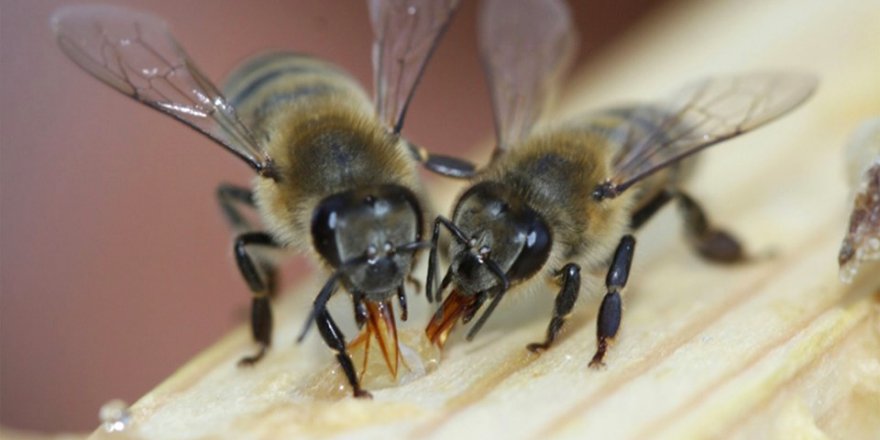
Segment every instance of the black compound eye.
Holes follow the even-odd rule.
[[[342,197],[331,197],[321,203],[313,214],[311,228],[313,243],[316,249],[329,263],[335,267],[340,265],[341,261],[337,247],[336,236],[336,231],[341,213],[346,203]]]
[[[548,227],[536,213],[532,214],[529,219],[530,221],[525,228],[525,236],[523,246],[519,255],[510,268],[508,274],[511,279],[524,279],[531,276],[543,267],[547,260],[552,246],[552,239]]]
[[[312,216],[311,227],[312,242],[316,251],[333,267],[341,267],[348,263],[359,262],[365,259],[378,260],[381,254],[391,255],[395,251],[394,242],[406,243],[420,240],[422,235],[422,213],[417,198],[406,188],[394,185],[381,185],[374,187],[360,188],[331,195],[319,202]]]

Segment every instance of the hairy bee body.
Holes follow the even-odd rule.
[[[815,90],[816,79],[809,75],[775,72],[734,75],[694,81],[666,100],[611,108],[541,130],[538,122],[561,70],[567,63],[574,39],[570,12],[563,0],[484,0],[479,29],[481,52],[492,99],[497,145],[491,161],[457,200],[451,220],[439,215],[434,222],[425,297],[442,302],[425,330],[429,340],[442,347],[457,321],[467,325],[486,304],[485,309],[466,334],[472,340],[509,291],[526,289],[535,279],[558,281],[558,291],[545,339],[527,346],[533,352],[545,351],[553,344],[574,306],[582,288],[582,269],[593,275],[607,266],[604,295],[597,318],[597,349],[589,365],[601,366],[610,341],[618,334],[623,312],[622,291],[626,286],[635,250],[634,232],[671,200],[677,201],[684,220],[686,238],[697,253],[713,262],[732,263],[746,260],[746,254],[734,235],[714,225],[698,202],[681,188],[693,167],[693,154],[765,124],[800,105]],[[441,226],[448,230],[453,238],[448,247],[449,267],[442,273],[437,262]]]
[[[255,200],[262,217],[273,235],[287,245],[303,250],[313,249],[308,240],[313,215],[318,204],[328,196],[348,191],[386,185],[394,185],[412,190],[419,201],[423,200],[415,162],[404,143],[376,118],[371,101],[353,78],[329,63],[304,55],[289,53],[271,53],[248,60],[231,74],[225,88],[226,95],[268,153],[279,176],[279,182],[259,177],[255,178]],[[419,224],[416,234],[420,234],[423,225]]]
[[[632,197],[621,197],[608,204],[597,204],[592,201],[591,192],[609,174],[610,164],[608,155],[602,150],[607,141],[594,132],[580,130],[551,131],[532,137],[505,156],[500,158],[475,181],[475,185],[491,182],[508,189],[503,198],[507,203],[527,205],[543,219],[551,236],[552,245],[544,271],[548,273],[566,261],[578,261],[589,267],[602,263],[613,250],[619,233],[627,228],[628,218],[625,209],[633,203]],[[467,208],[454,212],[452,220],[467,233],[484,230],[494,237],[504,237],[504,233],[494,233],[486,227],[499,223],[469,224]],[[460,202],[457,206],[468,207]]]
[[[356,397],[370,397],[361,387],[344,336],[325,306],[339,289],[351,295],[358,328],[368,327],[356,341],[367,346],[376,339],[392,376],[396,375],[399,356],[393,300],[396,296],[403,320],[407,319],[405,280],[409,279],[416,253],[431,244],[421,240],[424,228],[423,193],[415,168],[418,162],[436,173],[454,177],[472,176],[475,167],[468,162],[436,154],[401,139],[404,116],[424,67],[458,4],[458,0],[372,0],[368,2],[373,33],[374,101],[347,73],[329,63],[308,56],[291,53],[268,53],[251,59],[232,73],[223,94],[196,65],[158,16],[114,6],[77,6],[58,9],[50,21],[59,47],[78,66],[113,89],[198,131],[250,166],[257,174],[251,189],[232,184],[221,184],[216,192],[223,213],[237,233],[233,247],[237,265],[252,294],[251,331],[260,351],[241,360],[241,365],[253,365],[264,356],[272,341],[271,299],[276,291],[277,264],[257,249],[290,248],[315,254],[331,273],[316,296],[299,341],[314,324],[339,363]],[[241,209],[257,208],[264,229],[252,224]]]
[[[551,247],[541,270],[549,277],[567,262],[574,262],[588,271],[598,270],[607,266],[621,235],[630,232],[633,213],[650,202],[659,193],[678,184],[689,176],[693,161],[687,160],[666,168],[638,183],[630,190],[615,198],[598,203],[593,196],[594,189],[612,176],[612,163],[628,153],[626,146],[615,138],[617,129],[631,122],[627,117],[630,109],[618,108],[576,119],[564,125],[537,132],[499,157],[471,183],[475,187],[486,184],[505,189],[502,196],[506,203],[523,205],[534,212],[543,220],[550,235]],[[466,233],[484,234],[488,237],[507,237],[509,232],[492,229],[506,226],[502,222],[489,221],[474,214],[477,204],[462,203],[466,198],[476,196],[472,191],[459,197],[452,220]],[[527,273],[509,280],[514,283],[534,281]],[[491,275],[486,270],[483,275],[487,285],[494,283]],[[645,125],[638,128],[647,131],[657,130],[646,120]],[[461,250],[457,244],[451,243],[450,256]],[[496,254],[496,258],[513,263],[515,259]],[[476,244],[498,249],[493,243],[480,243]],[[511,267],[502,265],[502,269],[509,271]]]

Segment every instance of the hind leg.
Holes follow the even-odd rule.
[[[630,225],[636,231],[672,199],[676,200],[683,218],[686,238],[689,243],[700,255],[709,260],[721,263],[733,263],[745,260],[746,256],[742,246],[734,235],[712,224],[704,210],[697,201],[684,192],[678,189],[668,189],[660,192],[645,203],[632,215]]]
[[[676,191],[675,196],[684,220],[686,238],[691,245],[701,256],[712,261],[720,263],[733,263],[743,261],[746,257],[742,246],[734,235],[712,224],[704,210],[698,202],[684,192]]]

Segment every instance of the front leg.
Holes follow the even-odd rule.
[[[441,301],[442,292],[448,284],[450,274],[448,270],[439,289],[436,283],[436,277],[439,270],[438,268],[437,257],[439,243],[440,225],[445,226],[459,243],[467,244],[468,240],[464,233],[450,220],[442,216],[437,216],[433,224],[431,244],[429,253],[428,268],[426,283],[426,297],[429,303],[434,302],[434,292],[437,292],[436,299],[438,303]]]
[[[398,300],[401,310],[401,321],[407,321],[408,315],[408,309],[407,305],[405,287],[401,284],[397,289],[397,296]]]
[[[367,391],[361,389],[360,384],[351,359],[346,350],[346,344],[344,336],[326,309],[322,308],[317,314],[315,321],[321,335],[326,344],[336,353],[336,357],[347,379],[353,390],[354,397],[361,398],[372,398],[372,395]]]
[[[541,343],[532,343],[527,345],[527,349],[536,353],[542,352],[550,347],[558,335],[563,324],[570,314],[579,294],[581,280],[580,273],[581,267],[574,263],[569,263],[562,268],[557,274],[562,277],[562,286],[556,298],[554,312],[553,316],[548,327],[545,341]]]
[[[270,299],[274,293],[275,284],[273,280],[274,272],[261,273],[248,250],[248,246],[280,247],[269,234],[262,232],[252,232],[239,235],[234,244],[234,253],[238,267],[252,293],[251,327],[254,340],[260,345],[259,350],[256,354],[242,358],[238,364],[246,366],[252,365],[263,357],[271,343],[272,329],[272,317]]]
[[[477,173],[475,164],[457,157],[445,156],[431,153],[424,148],[410,142],[406,142],[414,158],[422,164],[426,169],[443,176],[461,179],[468,179],[473,177]]]
[[[606,277],[606,284],[607,292],[601,304],[597,320],[597,350],[589,364],[593,368],[604,366],[603,359],[607,349],[609,340],[615,337],[619,328],[622,316],[622,300],[619,293],[626,285],[634,254],[635,240],[633,236],[628,234],[622,238],[615,252],[613,260]]]

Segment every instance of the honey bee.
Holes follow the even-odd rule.
[[[313,252],[332,272],[317,296],[300,340],[313,323],[336,356],[356,397],[371,397],[360,387],[344,336],[325,306],[340,286],[352,295],[357,324],[379,340],[388,368],[395,374],[399,358],[393,298],[398,297],[402,319],[406,319],[405,279],[409,278],[416,252],[430,245],[423,238],[425,201],[415,166],[419,163],[440,174],[466,177],[474,171],[471,163],[432,154],[400,137],[400,131],[406,110],[427,60],[448,23],[459,0],[368,0],[374,33],[373,52],[375,87],[374,103],[347,73],[328,62],[296,53],[272,53],[255,57],[233,72],[223,94],[198,68],[173,37],[162,20],[149,14],[111,6],[78,6],[57,10],[51,21],[60,48],[76,64],[112,88],[187,125],[216,142],[256,171],[252,189],[224,184],[217,191],[224,214],[239,233],[233,246],[237,265],[252,293],[251,330],[260,350],[239,362],[247,366],[263,358],[272,339],[271,299],[276,289],[274,262],[259,254],[259,248],[285,248]],[[256,231],[243,215],[240,204],[254,207],[268,230]]]
[[[456,201],[450,220],[439,215],[434,222],[426,289],[428,300],[440,302],[444,291],[452,285],[450,294],[434,314],[426,330],[427,338],[441,347],[457,322],[468,323],[487,301],[488,305],[466,335],[471,340],[511,289],[541,288],[544,282],[555,282],[559,289],[545,339],[526,347],[536,353],[551,347],[581,292],[581,271],[596,272],[607,268],[606,289],[597,318],[597,349],[589,365],[601,367],[608,345],[618,332],[622,316],[621,292],[627,283],[636,243],[633,233],[666,203],[675,198],[684,215],[687,239],[701,255],[713,261],[733,262],[745,259],[745,252],[733,235],[715,226],[698,203],[681,188],[691,166],[681,160],[703,149],[761,126],[798,106],[812,93],[817,83],[813,76],[787,73],[766,73],[714,77],[689,84],[667,101],[606,109],[543,129],[534,129],[556,77],[564,65],[574,41],[569,10],[562,1],[486,0],[480,17],[480,48],[491,92],[496,128],[497,146],[490,164],[480,171]],[[442,225],[452,234],[448,250],[450,264],[438,286],[438,238]]]

